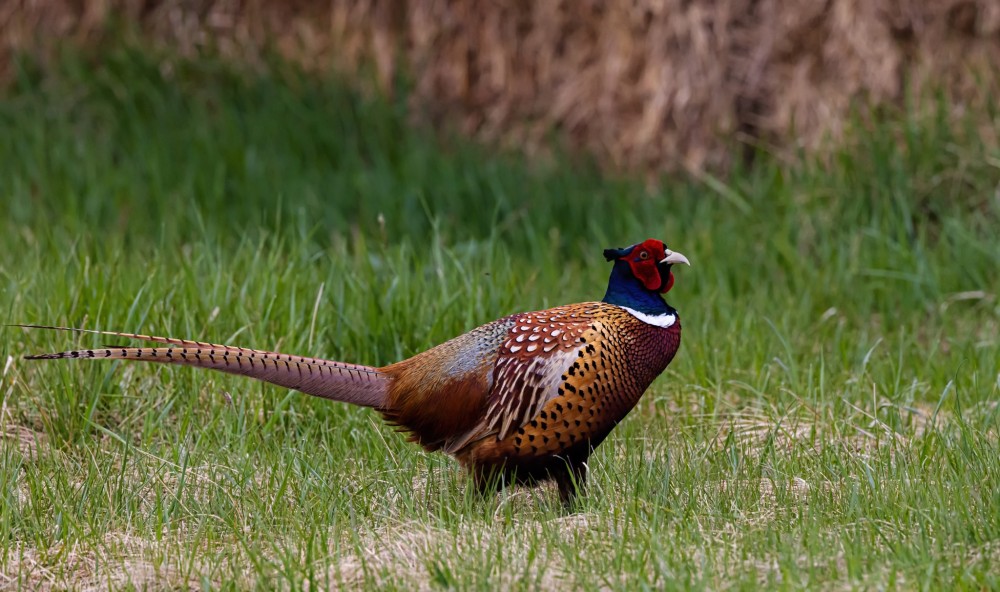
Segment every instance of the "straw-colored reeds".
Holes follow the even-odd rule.
[[[232,59],[256,61],[268,47],[314,71],[337,67],[363,84],[372,82],[391,92],[401,76],[411,82],[413,116],[429,123],[452,125],[472,135],[533,151],[543,147],[554,131],[570,148],[588,151],[613,168],[646,172],[724,167],[740,156],[737,142],[764,143],[779,150],[821,148],[838,135],[853,111],[873,105],[901,105],[913,96],[918,104],[932,92],[942,92],[954,110],[983,107],[1000,85],[1000,5],[997,0],[547,0],[512,2],[459,0],[7,0],[0,3],[0,65],[5,67],[14,51],[44,54],[58,38],[86,44],[102,38],[116,19],[131,20],[148,40],[192,55],[205,46]]]

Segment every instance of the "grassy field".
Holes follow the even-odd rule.
[[[25,61],[18,81],[0,100],[0,323],[43,323],[165,334],[370,364],[388,364],[504,314],[602,297],[609,269],[600,250],[656,236],[691,257],[669,298],[683,318],[684,341],[678,358],[592,459],[590,492],[575,514],[564,513],[553,488],[507,490],[487,500],[476,494],[455,462],[407,444],[371,412],[204,371],[129,364],[26,362],[21,355],[105,343],[97,337],[0,328],[0,589],[120,588],[324,589],[363,585],[396,588],[517,589],[1000,588],[1000,192],[1000,153],[981,144],[975,131],[1000,134],[998,118],[948,125],[944,114],[892,114],[856,130],[844,149],[825,161],[785,162],[762,152],[753,168],[720,180],[668,181],[654,191],[637,181],[600,176],[587,162],[529,162],[408,125],[402,104],[361,99],[334,82],[314,82],[278,66],[268,74],[241,75],[214,63],[145,56],[111,46],[98,59],[67,56],[46,70]]]

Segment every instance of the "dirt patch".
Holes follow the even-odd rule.
[[[14,442],[21,454],[27,457],[32,458],[36,456],[41,446],[45,444],[46,438],[44,434],[20,425],[5,423],[0,430],[0,438],[6,441]]]
[[[823,446],[834,445],[860,455],[868,455],[880,446],[891,445],[904,445],[943,425],[950,415],[928,404],[918,403],[902,406],[880,398],[876,414],[848,402],[851,411],[838,417],[818,417],[803,407],[785,412],[779,418],[773,410],[763,410],[747,407],[723,414],[715,420],[718,427],[714,442],[720,447],[733,440],[742,448],[758,452],[768,446],[784,451],[805,446],[818,452]],[[894,425],[888,424],[883,416],[885,408],[891,410],[896,421]],[[824,410],[823,415],[829,415],[830,410]]]
[[[23,543],[14,543],[7,551],[6,564],[18,566],[18,574],[0,574],[0,582],[6,585],[41,591],[58,590],[100,590],[130,588],[146,590],[202,589],[202,574],[209,573],[207,565],[183,571],[165,561],[154,561],[154,551],[163,543],[123,533],[107,533],[98,544],[90,543],[56,544],[44,551]],[[220,582],[212,585],[218,587]]]
[[[569,541],[594,535],[596,524],[603,528],[608,527],[606,519],[586,514],[574,514],[553,519],[544,525],[533,519],[518,520],[511,524],[498,517],[491,527],[472,521],[450,529],[437,528],[422,522],[406,521],[381,530],[363,532],[352,553],[347,554],[337,565],[317,565],[317,573],[327,572],[328,581],[341,583],[350,587],[358,586],[366,582],[384,586],[402,580],[420,590],[439,589],[436,570],[447,572],[449,566],[428,564],[428,558],[439,556],[462,557],[475,562],[491,548],[499,547],[504,567],[489,575],[492,584],[506,590],[526,581],[534,582],[539,589],[565,589],[572,586],[573,574],[561,568],[554,549],[539,550],[529,541],[541,535],[543,530],[560,532],[559,537]]]
[[[6,442],[11,442],[15,444],[22,455],[29,458],[36,458],[39,451],[47,442],[46,435],[16,422],[10,408],[6,405],[6,400],[13,391],[13,383],[5,396],[3,403],[0,407],[0,439]],[[10,363],[8,358],[8,368]]]

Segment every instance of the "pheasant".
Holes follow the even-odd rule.
[[[25,356],[29,359],[122,359],[196,366],[250,377],[319,397],[372,408],[427,450],[448,452],[470,471],[481,490],[500,480],[530,484],[554,478],[563,502],[569,504],[584,487],[589,455],[630,411],[650,384],[669,365],[680,345],[681,325],[676,311],[661,296],[674,286],[673,264],[691,264],[683,254],[669,250],[662,241],[651,239],[626,248],[604,250],[605,259],[614,262],[604,300],[555,307],[547,310],[515,314],[493,321],[405,360],[381,368],[187,340],[120,332],[83,330],[31,325],[20,327],[78,331],[156,342],[160,347],[124,347],[118,346]]]

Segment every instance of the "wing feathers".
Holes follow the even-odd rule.
[[[495,430],[499,439],[504,439],[540,413],[545,404],[559,393],[560,384],[565,380],[564,376],[586,344],[582,341],[584,333],[593,328],[595,323],[588,309],[574,307],[571,314],[568,310],[564,313],[557,309],[525,314],[518,317],[501,347],[494,373],[494,385],[489,395],[485,424],[486,430]]]

